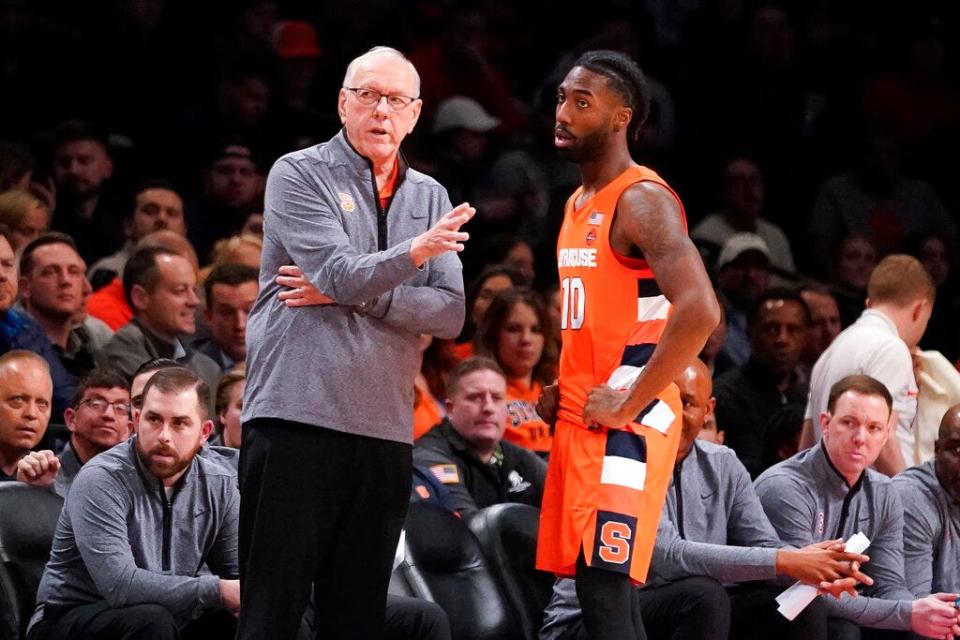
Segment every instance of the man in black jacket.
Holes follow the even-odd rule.
[[[476,357],[464,361],[453,370],[447,382],[447,401],[448,417],[417,441],[414,448],[414,464],[427,468],[449,491],[452,508],[462,516],[468,517],[480,509],[499,503],[514,502],[540,507],[547,464],[533,452],[502,440],[506,424],[506,380],[500,367],[491,359]]]

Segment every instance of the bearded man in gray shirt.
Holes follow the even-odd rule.
[[[922,597],[938,592],[960,592],[960,404],[951,407],[943,416],[935,446],[935,459],[906,470],[894,478],[893,483],[899,492],[904,505],[910,505],[904,511],[904,553],[906,585],[915,596]]]

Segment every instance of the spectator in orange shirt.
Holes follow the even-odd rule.
[[[541,295],[527,287],[514,287],[500,292],[494,298],[479,324],[475,341],[476,353],[493,359],[503,368],[507,379],[507,427],[503,439],[544,455],[549,452],[552,440],[551,428],[537,414],[535,407],[544,385],[552,384],[556,377],[558,346],[552,338],[551,319],[545,302]]]

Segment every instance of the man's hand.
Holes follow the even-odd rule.
[[[51,450],[43,450],[29,453],[18,462],[16,476],[17,480],[36,487],[46,488],[53,484],[59,472],[61,465],[59,460]]]
[[[287,307],[291,308],[331,304],[335,304],[335,301],[319,291],[304,277],[301,269],[295,265],[286,265],[279,268],[276,282],[281,286],[290,288],[290,290],[281,291],[278,295],[279,299],[284,302]]]
[[[450,251],[461,252],[464,248],[463,242],[469,239],[469,233],[459,231],[460,227],[472,218],[475,214],[475,209],[467,203],[462,203],[440,218],[434,226],[426,232],[415,237],[411,243],[410,256],[413,264],[419,268],[429,259]]]
[[[239,616],[240,606],[240,584],[239,580],[231,580],[221,579],[219,582],[219,589],[223,608],[235,616]]]
[[[951,638],[960,634],[960,621],[954,603],[959,594],[938,593],[914,601],[912,605],[911,620],[911,630],[915,633],[930,638]]]
[[[609,428],[619,428],[629,423],[636,416],[624,416],[624,405],[629,398],[630,390],[617,390],[603,383],[593,388],[588,394],[583,413],[584,423],[587,427],[603,426]]]
[[[776,565],[777,573],[790,576],[802,582],[817,586],[820,591],[838,598],[844,592],[856,597],[855,589],[857,582],[872,586],[874,580],[860,571],[860,565],[870,560],[866,555],[845,552],[843,540],[827,540],[798,549],[781,549],[777,551]]]
[[[536,406],[536,411],[543,421],[550,425],[556,424],[559,405],[559,387],[556,382],[543,388]]]

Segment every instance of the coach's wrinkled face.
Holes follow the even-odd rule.
[[[419,117],[422,105],[419,95],[419,80],[413,67],[408,61],[393,53],[380,52],[365,55],[354,62],[339,95],[338,111],[348,139],[360,154],[376,164],[394,159],[402,141],[413,129]]]

